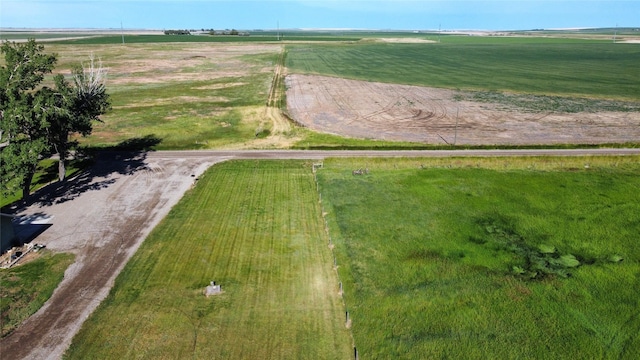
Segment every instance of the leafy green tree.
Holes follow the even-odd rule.
[[[49,134],[49,141],[54,152],[59,155],[59,180],[64,181],[66,172],[66,160],[70,152],[78,143],[70,139],[71,135],[75,133],[86,136],[92,133],[94,121],[101,121],[99,116],[107,112],[110,108],[109,96],[106,91],[105,82],[106,72],[101,64],[97,64],[92,56],[88,65],[77,66],[72,70],[73,84],[68,83],[61,74],[54,76],[55,90],[49,94],[49,105],[52,110],[48,112]]]
[[[1,191],[5,195],[22,187],[23,199],[28,199],[31,183],[39,161],[43,156],[56,152],[59,156],[59,179],[64,181],[66,169],[66,159],[76,143],[69,138],[75,133],[85,136],[91,134],[93,123],[111,107],[104,83],[106,72],[91,56],[89,66],[79,65],[72,70],[72,84],[61,74],[54,76],[54,88],[41,85],[46,74],[51,73],[57,60],[56,55],[43,54],[44,47],[33,40],[23,44],[4,42],[0,50],[5,56],[6,66],[0,68],[0,151],[2,156],[0,166]]]
[[[25,43],[16,43],[4,42],[0,48],[0,52],[5,55],[5,66],[0,68],[0,138],[1,148],[0,179],[1,191],[6,194],[12,192],[18,187],[22,188],[24,200],[28,197],[32,179],[41,155],[48,148],[47,133],[48,125],[44,108],[49,100],[48,92],[38,89],[46,74],[51,73],[57,60],[56,54],[43,54],[44,47],[32,39]]]

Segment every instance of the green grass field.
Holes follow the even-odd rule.
[[[638,295],[640,266],[640,183],[638,157],[626,158],[563,158],[396,160],[350,159],[326,161],[318,174],[323,203],[334,244],[355,340],[361,358],[425,359],[429,358],[502,359],[528,358],[543,359],[634,359],[638,355],[640,323]],[[368,166],[370,175],[353,176],[350,170]]]
[[[525,38],[457,37],[443,37],[442,43],[420,44],[369,44],[287,45],[287,65],[291,72],[318,74],[355,79],[456,89],[510,92],[544,95],[557,95],[614,99],[638,101],[640,97],[640,68],[636,64],[640,62],[640,47],[633,44],[616,44],[592,40]]]
[[[319,207],[316,188],[310,165],[299,161],[247,162],[227,162],[212,167],[151,234],[119,276],[111,293],[85,324],[65,357],[71,359],[123,358],[276,359],[331,359],[348,358],[352,352],[350,335],[344,324],[344,307],[338,292],[337,280]],[[202,293],[212,279],[222,286],[223,294],[207,298]]]
[[[259,33],[249,36],[242,36],[220,35],[213,36],[207,35],[124,35],[124,44],[175,43],[245,43],[268,42],[293,41],[322,42],[359,41],[360,37],[333,36],[329,34],[305,34],[297,33],[280,35],[280,40],[276,34],[266,33],[268,34]],[[89,45],[123,44],[123,37],[120,35],[109,35],[107,36],[94,36],[80,39],[60,40],[56,41],[56,43],[64,44]]]
[[[216,165],[208,171],[143,244],[117,280],[114,289],[76,337],[65,358],[348,358],[352,354],[350,333],[344,326],[344,312],[322,219],[328,223],[353,334],[360,358],[472,358],[633,359],[639,344],[636,335],[640,328],[637,293],[640,253],[637,236],[640,232],[639,162],[637,157],[591,157],[583,158],[329,159],[318,173],[321,207],[309,163],[298,161],[240,161]],[[224,294],[207,299],[201,292],[211,279],[223,285]],[[367,166],[370,175],[352,176],[351,169]]]

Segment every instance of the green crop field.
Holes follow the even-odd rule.
[[[319,42],[359,41],[360,37],[352,37],[297,33],[293,34],[281,34],[279,39],[277,34],[264,34],[260,33],[259,35],[243,36],[219,35],[214,36],[206,35],[125,35],[124,38],[120,35],[95,36],[79,39],[58,40],[56,43],[64,44],[91,45],[122,44],[124,40],[124,44],[161,43],[244,43],[267,42],[292,41]]]
[[[592,40],[523,38],[458,37],[442,37],[441,43],[412,44],[339,44],[287,45],[287,66],[291,72],[318,74],[364,80],[468,90],[485,90],[537,94],[619,99],[636,101],[640,100],[640,46],[633,44],[621,44]]]
[[[247,162],[227,162],[212,167],[187,194],[145,241],[117,279],[111,293],[84,325],[66,355],[68,359],[112,358],[289,359],[329,359],[348,358],[352,352],[352,340],[344,322],[344,307],[338,292],[337,278],[321,216],[311,165],[299,161]],[[211,280],[221,284],[224,293],[206,298],[202,293]]]
[[[499,359],[531,358],[542,359],[636,359],[640,348],[640,301],[638,297],[640,265],[640,169],[638,157],[616,158],[426,159],[389,160],[345,159],[326,161],[318,174],[323,206],[333,241],[356,346],[361,358],[428,359],[432,358]],[[354,176],[350,170],[368,167],[369,175]]]

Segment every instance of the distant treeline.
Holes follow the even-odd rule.
[[[207,33],[210,35],[228,35],[243,36],[247,36],[251,35],[247,32],[241,32],[235,29],[227,30],[229,29],[223,30],[215,31],[212,29]]]
[[[191,35],[191,34],[190,30],[165,30],[164,33],[166,35]]]
[[[246,36],[250,36],[249,32],[242,32],[235,29],[216,30],[212,29],[203,29],[199,30],[165,30],[164,33],[166,35],[191,35],[192,33],[196,33],[201,34],[205,33],[209,35],[223,35]]]

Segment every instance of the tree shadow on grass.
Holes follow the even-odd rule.
[[[147,153],[154,150],[152,149],[163,140],[153,135],[149,135],[144,137],[128,139],[114,146],[96,149],[84,149],[78,152],[77,158],[87,161],[85,169],[74,176],[64,181],[52,183],[38,190],[26,201],[19,201],[7,207],[8,212],[16,213],[29,206],[38,204],[43,207],[59,204],[72,200],[89,191],[100,190],[108,187],[117,181],[113,175],[132,175],[138,171],[146,169],[146,161]]]

